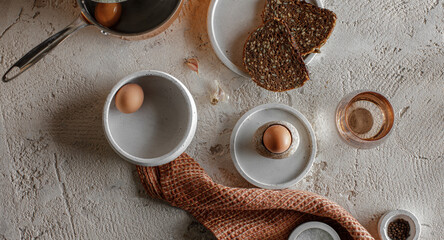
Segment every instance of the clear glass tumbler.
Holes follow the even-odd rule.
[[[394,114],[393,109],[389,101],[381,94],[377,92],[364,90],[359,90],[346,95],[340,102],[336,111],[336,123],[337,129],[342,138],[350,145],[359,148],[372,148],[377,146],[386,140],[390,133],[394,122]]]

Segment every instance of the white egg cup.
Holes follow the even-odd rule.
[[[172,161],[185,151],[193,139],[197,125],[197,111],[195,103],[191,94],[188,90],[178,79],[164,72],[150,70],[146,70],[131,74],[120,81],[113,87],[106,100],[103,112],[103,124],[106,138],[113,149],[124,159],[134,164],[145,166],[158,166]],[[115,95],[120,88],[129,83],[135,83],[141,86],[144,92],[144,101],[140,109],[134,113],[126,114],[119,111],[115,105]]]

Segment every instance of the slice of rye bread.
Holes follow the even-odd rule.
[[[280,92],[290,90],[302,86],[309,78],[308,73],[303,60],[297,49],[293,38],[287,26],[281,21],[277,19],[271,19],[255,30],[248,38],[245,44],[243,54],[244,66],[256,84],[270,91]]]
[[[280,19],[285,22],[290,29],[291,33],[295,40],[298,48],[302,56],[318,51],[318,49],[324,45],[334,29],[337,17],[332,11],[318,7],[304,1],[296,0],[266,0],[266,2],[262,16],[264,22],[268,21],[269,19],[276,18]]]

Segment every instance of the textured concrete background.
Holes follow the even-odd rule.
[[[442,239],[444,230],[444,2],[437,0],[408,1],[402,0],[383,1],[325,0],[325,6],[336,12],[339,18],[335,31],[320,55],[308,66],[312,78],[303,88],[285,93],[272,93],[259,88],[253,83],[232,73],[218,59],[211,49],[205,27],[208,0],[188,0],[180,17],[165,33],[144,41],[130,42],[104,36],[92,27],[81,30],[63,43],[34,67],[12,82],[0,85],[0,217],[0,239],[207,239],[210,235],[185,212],[148,198],[138,181],[134,166],[120,159],[106,143],[101,126],[101,110],[107,93],[119,79],[138,70],[155,69],[168,72],[179,78],[191,91],[197,103],[199,118],[196,136],[187,152],[196,158],[216,181],[231,186],[250,187],[236,171],[229,156],[229,136],[238,118],[249,109],[262,103],[279,102],[293,106],[306,115],[314,127],[319,147],[315,165],[307,176],[294,187],[322,194],[344,206],[376,236],[378,219],[386,211],[397,208],[408,209],[417,215],[422,225],[421,239]],[[0,0],[0,74],[4,73],[9,66],[30,49],[71,22],[79,13],[74,0]],[[386,144],[371,150],[358,150],[341,143],[334,127],[333,118],[336,105],[344,94],[362,88],[380,91],[389,97],[397,113],[394,130]],[[215,79],[219,79],[231,97],[230,102],[213,106],[209,103],[210,85]],[[200,61],[200,72],[197,76],[183,64],[184,58],[196,55]]]

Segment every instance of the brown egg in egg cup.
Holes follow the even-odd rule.
[[[283,121],[273,121],[265,124],[258,128],[255,133],[253,137],[253,144],[257,152],[261,155],[268,158],[275,159],[283,159],[289,157],[295,153],[299,145],[299,136],[298,132],[295,127],[291,124],[287,122]]]

